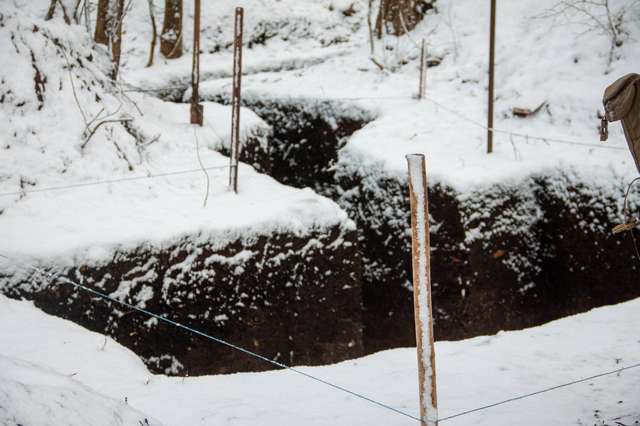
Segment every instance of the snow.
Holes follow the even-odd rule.
[[[323,100],[342,111],[368,111],[371,122],[353,135],[340,153],[336,171],[357,167],[405,178],[404,154],[416,152],[426,153],[431,184],[441,182],[464,192],[504,181],[520,181],[532,175],[571,170],[581,181],[617,184],[636,175],[619,126],[613,124],[608,145],[619,151],[553,143],[496,133],[494,154],[486,156],[484,123],[489,7],[477,7],[472,0],[438,2],[439,14],[429,14],[410,35],[377,41],[375,55],[387,69],[380,71],[370,60],[365,0],[267,3],[259,0],[242,0],[203,8],[202,24],[201,93],[204,98],[228,94],[231,85],[233,18],[235,6],[245,7],[245,41],[244,61],[243,98],[293,99],[314,108]],[[9,123],[0,130],[2,162],[9,165],[0,176],[0,190],[7,192],[121,177],[199,168],[194,137],[197,132],[205,167],[227,166],[228,160],[215,152],[229,144],[230,108],[205,102],[205,127],[196,130],[185,122],[189,106],[164,102],[148,95],[120,92],[131,84],[152,90],[178,85],[186,90],[190,75],[189,42],[181,59],[169,61],[156,54],[156,66],[145,68],[150,30],[147,5],[136,1],[126,18],[120,87],[108,88],[108,58],[102,47],[93,48],[81,25],[64,26],[59,19],[41,21],[49,2],[16,0],[4,4],[1,50],[12,66],[1,71],[3,83],[13,91],[0,109]],[[222,232],[288,229],[295,231],[347,221],[337,206],[308,192],[284,188],[244,165],[240,167],[240,196],[227,193],[227,170],[210,171],[212,182],[208,206],[203,208],[205,176],[197,174],[47,194],[0,197],[0,250],[36,257],[69,256],[89,249],[106,254],[118,245],[133,246],[151,237],[158,245],[194,232],[222,238]],[[498,6],[496,128],[520,133],[564,138],[597,145],[597,119],[603,88],[618,76],[639,68],[637,28],[631,25],[637,11],[628,12],[627,38],[608,66],[608,38],[596,31],[584,32],[584,26],[542,17],[555,4],[554,0],[523,0]],[[147,143],[138,143],[118,125],[103,125],[84,149],[79,148],[87,132],[69,84],[76,86],[86,121],[104,108],[112,115],[134,119],[132,127]],[[418,41],[425,37],[430,57],[442,58],[439,66],[428,68],[427,100],[415,100],[420,62]],[[264,144],[271,129],[254,114],[242,109],[243,140],[254,134]],[[546,107],[526,120],[511,116],[511,106],[531,106],[544,99]],[[42,103],[33,94],[34,65],[47,79]],[[190,40],[192,1],[185,1],[185,40]],[[53,40],[65,47],[65,53],[54,53]],[[341,13],[352,4],[356,14],[350,16]],[[35,66],[31,61],[27,52],[35,52]],[[161,22],[162,7],[157,7],[157,20]],[[252,39],[265,34],[265,43]],[[85,68],[74,66],[81,59]],[[620,0],[611,3],[617,11]]]
[[[368,425],[372,424],[399,425],[413,424],[412,420],[287,371],[179,378],[150,374],[135,355],[109,338],[86,330],[68,321],[46,315],[29,302],[12,300],[0,295],[0,381],[2,408],[17,414],[25,402],[19,382],[37,389],[40,400],[52,401],[62,394],[81,389],[76,395],[77,400],[90,402],[103,401],[103,409],[92,405],[92,421],[84,424],[108,424],[112,409],[125,411],[122,402],[126,399],[129,410],[166,425],[203,424],[250,425],[258,420],[264,425]],[[436,342],[439,414],[442,418],[473,408],[639,362],[640,344],[636,334],[640,323],[640,298],[623,304],[601,308],[526,330],[500,333],[457,342]],[[629,426],[640,420],[640,369],[633,369],[445,421],[451,425],[568,425],[613,425],[615,420]],[[302,371],[325,379],[414,415],[418,412],[416,357],[414,347],[380,352],[363,358],[323,367],[299,367]],[[72,417],[81,406],[73,402],[55,415]],[[31,410],[30,424],[38,425],[39,410]]]
[[[607,66],[608,38],[597,32],[586,32],[583,25],[561,25],[557,20],[541,17],[557,2],[553,0],[508,2],[498,6],[495,129],[526,135],[560,139],[599,146],[603,148],[566,144],[500,133],[494,135],[494,153],[486,156],[486,100],[489,4],[479,8],[472,0],[438,2],[439,13],[428,16],[409,37],[378,41],[376,54],[393,72],[379,70],[369,59],[366,28],[360,28],[342,47],[343,55],[328,57],[324,62],[299,69],[257,72],[252,68],[243,80],[243,97],[293,100],[312,106],[319,98],[340,106],[370,110],[377,118],[354,134],[341,153],[338,168],[354,162],[361,167],[380,167],[393,176],[406,177],[405,154],[419,152],[426,154],[432,183],[441,182],[463,192],[500,182],[511,181],[556,170],[573,170],[588,183],[632,178],[636,174],[619,124],[612,124],[610,141],[603,143],[599,141],[597,112],[602,112],[601,98],[605,87],[621,75],[639,69],[640,59],[634,53],[638,47],[638,33],[633,10],[627,14],[628,38],[615,54],[621,56]],[[419,46],[414,42],[426,38],[431,57],[442,57],[441,65],[428,69],[427,99],[416,100],[419,77]],[[230,77],[202,81],[201,96],[211,98],[229,91]],[[544,100],[547,105],[527,119],[512,116],[511,107],[537,107]],[[243,56],[249,60],[262,55],[262,50],[246,49]],[[380,53],[385,43],[392,46],[396,55]],[[367,11],[364,2],[355,2],[356,10]],[[616,10],[623,2],[617,1],[611,4]]]
[[[127,405],[126,401],[119,401],[105,397],[90,389],[73,379],[74,374],[61,374],[45,367],[0,355],[0,425],[52,425],[84,426],[147,425],[153,426],[161,424]]]
[[[135,2],[126,19],[120,85],[108,83],[108,53],[93,44],[82,26],[61,24],[59,16],[47,23],[43,20],[49,1],[10,0],[0,4],[0,54],[7,65],[0,70],[0,164],[0,193],[200,168],[199,156],[208,171],[212,183],[205,207],[205,173],[193,173],[50,192],[0,196],[0,253],[69,265],[105,260],[117,249],[131,249],[143,244],[168,245],[184,237],[220,243],[281,230],[303,235],[315,227],[354,226],[336,204],[307,189],[288,188],[244,164],[240,166],[240,194],[227,191],[229,159],[218,152],[229,144],[231,109],[205,101],[205,127],[187,125],[188,107],[130,91],[136,88],[176,90],[186,100],[191,69],[188,42],[183,58],[170,62],[157,54],[155,66],[145,69],[150,30],[146,2]],[[425,153],[430,182],[448,185],[472,200],[480,187],[525,181],[529,176],[562,173],[587,184],[613,188],[637,175],[618,124],[611,125],[608,149],[542,141],[496,132],[493,155],[485,155],[485,128],[489,5],[472,0],[438,0],[439,14],[431,14],[408,36],[377,41],[375,56],[386,67],[382,72],[370,60],[366,22],[367,0],[239,0],[202,8],[201,94],[205,99],[228,95],[231,86],[233,9],[245,6],[244,99],[284,99],[323,111],[365,117],[369,123],[351,137],[338,156],[337,174],[355,168],[406,179],[405,153]],[[136,424],[143,412],[165,424],[289,424],[407,424],[407,420],[284,371],[180,379],[151,375],[133,353],[104,337],[38,311],[29,303],[0,298],[0,417],[0,422],[16,422],[24,416],[29,422],[87,424],[83,409],[95,415],[90,424]],[[640,69],[638,10],[629,11],[624,28],[629,34],[609,65],[607,36],[574,23],[543,17],[556,0],[521,0],[498,3],[495,127],[507,131],[598,145],[597,120],[603,89],[620,75]],[[443,418],[461,411],[639,361],[640,300],[636,300],[522,331],[436,344],[439,411]],[[449,424],[544,425],[633,423],[640,421],[640,372],[633,370],[447,421]],[[331,366],[302,369],[417,414],[415,349],[397,349]],[[241,141],[255,138],[263,149],[272,129],[251,111],[241,109]],[[416,100],[420,56],[416,41],[426,38],[430,58],[440,57],[441,64],[428,70],[426,100]],[[95,116],[131,119],[129,131],[119,124],[104,124],[87,143],[88,122]],[[544,100],[547,104],[536,114],[524,119],[511,116],[511,107],[535,107]],[[185,0],[185,40],[190,40],[192,0]],[[534,207],[523,205],[520,221],[526,222],[537,213]],[[136,299],[143,304],[148,296],[143,290]],[[353,3],[354,16],[341,13]],[[617,11],[623,0],[610,0]],[[37,404],[26,404],[28,394]]]
[[[233,240],[282,231],[299,235],[331,226],[354,226],[336,204],[306,189],[289,189],[243,163],[239,169],[239,195],[228,191],[228,158],[217,152],[225,149],[230,139],[231,108],[204,101],[204,127],[188,125],[188,105],[162,101],[149,95],[129,92],[107,80],[108,58],[101,48],[92,49],[91,41],[80,26],[65,27],[54,21],[46,22],[23,13],[16,4],[2,4],[4,25],[0,29],[0,51],[13,66],[0,71],[6,100],[0,106],[5,125],[0,130],[2,170],[0,176],[0,252],[29,258],[48,259],[64,264],[108,258],[115,249],[127,250],[145,244],[168,245],[188,235],[197,240],[214,240],[220,247]],[[243,108],[241,112],[241,145],[251,138],[265,151],[271,128],[252,112]],[[187,170],[191,173],[48,192],[27,193],[32,190],[123,178],[151,176]],[[35,69],[47,79],[41,102],[33,89]],[[200,172],[201,162],[211,181],[207,205],[203,206],[207,188],[205,172]],[[126,126],[109,122],[99,127],[94,126],[103,120],[128,119]],[[37,6],[34,2],[23,6],[28,10]]]

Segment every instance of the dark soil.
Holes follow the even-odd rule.
[[[433,296],[436,340],[456,340],[505,330],[526,328],[603,305],[617,303],[640,296],[640,285],[638,265],[629,235],[614,236],[609,230],[615,225],[612,210],[622,195],[622,188],[614,195],[603,189],[583,187],[561,173],[552,176],[532,177],[527,181],[501,187],[493,187],[464,198],[451,189],[438,184],[430,186],[430,196]],[[408,195],[406,183],[374,173],[370,176],[342,175],[339,184],[347,190],[339,202],[357,222],[363,267],[364,338],[367,354],[384,348],[414,345],[410,236],[405,231],[410,224]]]
[[[113,295],[120,294],[123,300],[283,363],[311,365],[330,363],[361,356],[363,352],[361,311],[360,266],[355,245],[355,232],[336,227],[329,230],[312,232],[306,236],[276,234],[249,241],[237,241],[220,249],[214,249],[212,243],[194,244],[189,237],[166,249],[142,247],[132,252],[117,252],[109,262],[52,271],[82,284]],[[142,314],[105,301],[57,280],[52,284],[40,287],[30,284],[39,277],[31,276],[3,289],[10,297],[31,299],[44,311],[71,320],[92,330],[110,335],[142,357],[152,371],[177,375],[195,375],[273,369],[271,365],[170,325],[152,319]]]
[[[272,126],[274,132],[269,144],[269,155],[263,161],[270,164],[270,175],[282,183],[300,188],[309,186],[321,194],[330,195],[334,189],[335,183],[333,168],[338,158],[338,152],[346,143],[347,138],[374,118],[370,113],[352,106],[325,101],[308,100],[304,102],[295,99],[269,100],[253,98],[243,98],[242,105],[250,109]],[[228,96],[220,95],[206,99],[227,104],[231,101]]]
[[[336,167],[338,152],[349,136],[375,117],[365,112],[324,101],[302,105],[293,100],[279,101],[247,99],[243,102],[275,128],[268,151],[253,143],[245,150],[243,158],[287,185],[309,187],[336,200],[357,224],[357,231],[333,229],[304,237],[280,234],[251,241],[237,241],[222,249],[213,251],[210,244],[195,245],[187,239],[165,250],[142,248],[132,253],[116,253],[112,261],[99,265],[87,265],[57,272],[112,293],[120,283],[139,278],[124,294],[127,301],[136,302],[144,285],[153,289],[153,297],[144,304],[149,309],[287,364],[320,364],[342,360],[384,349],[414,344],[409,201],[406,181],[387,175],[384,171],[341,163]],[[610,230],[620,217],[619,204],[624,188],[588,186],[558,170],[547,174],[462,194],[441,183],[432,182],[429,189],[435,334],[438,340],[455,340],[511,329],[521,329],[597,307],[640,297],[639,267],[629,234],[613,236]],[[30,278],[8,290],[11,296],[32,298],[43,309],[110,335],[142,356],[153,370],[175,374],[197,374],[263,370],[270,366],[169,326],[152,323],[133,311],[114,315],[111,308],[60,284],[39,291],[29,290]],[[247,249],[255,255],[233,266],[224,260]],[[320,244],[306,245],[315,238]],[[181,262],[193,256],[191,264]]]
[[[525,181],[500,185],[466,196],[437,182],[429,187],[430,202],[435,331],[437,340],[461,339],[508,329],[521,329],[580,312],[640,296],[640,281],[629,235],[612,235],[610,230],[621,215],[616,206],[623,195],[622,189],[591,188],[558,171],[546,176],[534,176]],[[408,184],[377,170],[364,170],[356,165],[350,169],[334,170],[337,153],[351,133],[361,128],[375,117],[361,111],[355,115],[342,105],[323,102],[323,108],[314,107],[313,101],[253,99],[245,100],[246,105],[275,128],[269,156],[274,177],[284,183],[298,187],[309,186],[337,201],[358,224],[358,244],[363,266],[362,285],[365,352],[369,353],[384,349],[415,344],[411,282]]]

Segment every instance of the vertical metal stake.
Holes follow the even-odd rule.
[[[420,72],[419,90],[418,99],[423,99],[425,96],[426,88],[427,66],[427,54],[425,45],[425,41],[426,40],[422,39],[421,48]]]
[[[233,86],[232,93],[232,116],[230,158],[230,176],[229,183],[234,192],[238,193],[238,174],[239,152],[239,135],[240,113],[242,62],[243,10],[244,9],[239,6],[235,11],[234,38]]]
[[[199,67],[200,45],[200,13],[201,7],[200,0],[195,0],[194,9],[194,27],[192,61],[192,97],[190,107],[190,123],[193,124],[203,125],[203,105],[199,103]]]
[[[489,61],[489,74],[488,97],[488,108],[487,131],[487,153],[493,153],[493,126],[494,104],[494,73],[495,51],[495,35],[496,13],[496,0],[491,0],[490,36]]]
[[[436,385],[435,354],[433,327],[431,291],[428,191],[424,154],[411,154],[407,157],[409,176],[409,186],[411,209],[412,244],[413,293],[418,365],[420,405],[420,417],[424,426],[437,426],[438,422]]]

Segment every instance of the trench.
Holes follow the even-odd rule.
[[[507,182],[465,195],[441,183],[430,184],[431,255],[435,335],[437,340],[455,340],[538,325],[600,306],[617,303],[640,296],[637,264],[629,235],[613,235],[610,230],[620,218],[619,201],[624,195],[624,186],[589,186],[572,174],[558,169],[542,175],[532,175],[518,182]],[[415,344],[411,282],[410,218],[407,182],[387,175],[384,170],[364,170],[356,164],[335,170],[338,153],[353,133],[375,119],[373,114],[338,102],[248,97],[243,102],[274,128],[268,156],[272,176],[284,184],[300,187],[308,186],[337,202],[357,224],[358,251],[362,263],[363,341],[365,353]],[[226,96],[216,96],[208,100],[228,103]]]
[[[337,159],[351,135],[375,119],[373,112],[328,100],[270,99],[246,97],[243,102],[274,128],[267,150],[249,142],[240,158],[288,186],[309,187],[335,201],[356,224],[356,229],[342,226],[311,231],[306,235],[276,234],[235,241],[221,248],[192,235],[163,248],[142,246],[129,252],[117,252],[104,262],[63,267],[40,265],[50,272],[111,293],[128,285],[124,300],[133,304],[151,288],[155,290],[144,307],[289,365],[317,365],[347,360],[380,350],[415,345],[411,283],[410,217],[407,181],[380,170]],[[620,216],[619,202],[626,188],[588,185],[570,173],[554,171],[464,194],[439,182],[429,186],[433,300],[436,340],[454,340],[533,326],[596,307],[640,297],[638,266],[633,256],[633,244],[627,235],[611,235],[610,230]],[[38,277],[0,272],[0,289],[10,297],[31,299],[41,309],[112,337],[138,354],[152,371],[172,375],[192,375],[266,370],[272,367],[246,357],[131,312],[96,303],[92,298],[72,291],[63,284],[38,285]],[[223,96],[207,99],[229,103]]]

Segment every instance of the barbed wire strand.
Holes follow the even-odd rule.
[[[217,166],[202,168],[170,172],[166,172],[141,176],[135,176],[118,178],[98,181],[84,182],[66,185],[38,188],[34,189],[0,193],[0,197],[11,196],[33,193],[55,191],[100,185],[126,182],[133,181],[158,178],[195,173],[201,173],[208,170],[225,169],[229,167],[228,165],[226,166]]]
[[[283,369],[285,369],[360,399],[408,418],[422,422],[420,418],[382,402],[376,400],[298,369],[268,358],[262,355],[200,331],[139,307],[114,298],[103,292],[84,286],[58,274],[52,274],[33,265],[26,264],[29,268],[52,280],[57,278],[79,290],[83,290],[110,302],[114,302],[131,309],[213,341],[220,344]],[[438,422],[442,422],[499,406],[577,384],[640,367],[640,363],[626,366],[613,370],[586,377],[518,396],[513,397],[494,403],[463,411],[437,420]],[[0,257],[12,262],[21,263],[0,253]]]

